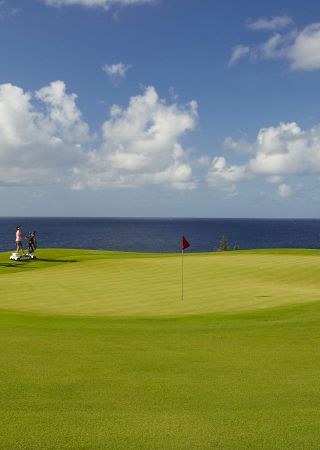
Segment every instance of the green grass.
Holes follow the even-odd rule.
[[[320,449],[319,423],[320,419],[320,252],[308,250],[237,252],[185,256],[185,299],[181,302],[180,291],[181,256],[130,254],[68,250],[46,250],[39,253],[39,261],[12,264],[8,259],[9,254],[0,254],[0,449],[7,449],[277,449]]]
[[[235,252],[212,254],[189,254],[184,256],[184,302],[181,301],[181,255],[153,255],[73,250],[47,250],[38,253],[39,260],[32,262],[15,263],[8,260],[9,254],[2,254],[0,258],[0,308],[12,310],[51,314],[62,314],[92,316],[158,316],[195,315],[222,312],[231,312],[315,301],[320,301],[320,281],[319,276],[320,252],[309,250],[284,251]]]

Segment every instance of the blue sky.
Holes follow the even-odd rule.
[[[320,137],[319,89],[320,59],[320,6],[310,1],[274,1],[264,2],[227,0],[223,2],[187,0],[1,0],[0,5],[0,190],[2,216],[86,216],[235,217],[319,217]]]

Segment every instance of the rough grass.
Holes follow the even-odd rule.
[[[0,256],[0,433],[0,449],[242,449],[320,449],[319,421],[320,417],[320,304],[318,300],[320,251],[300,251],[243,252],[214,255],[191,255],[185,258],[186,280],[184,304],[180,298],[180,258],[174,255],[162,256],[79,251],[39,251],[40,261],[10,264],[7,253]]]

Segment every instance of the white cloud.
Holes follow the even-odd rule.
[[[283,198],[287,198],[292,196],[294,192],[292,188],[286,184],[282,184],[278,186],[278,190],[277,192],[279,196]]]
[[[266,181],[269,183],[273,184],[277,184],[282,183],[283,179],[283,177],[278,175],[272,175],[268,177],[267,176]]]
[[[255,56],[259,58],[266,59],[275,59],[286,58],[288,50],[287,46],[288,40],[288,36],[292,35],[283,35],[276,33],[265,42],[258,47],[255,52]]]
[[[36,184],[56,182],[63,178],[73,165],[81,160],[82,155],[77,144],[89,141],[88,128],[81,118],[81,114],[75,104],[75,96],[66,94],[64,82],[56,81],[33,95],[25,92],[20,88],[11,84],[0,84],[0,181],[1,185],[12,184]],[[34,106],[35,98],[39,99],[40,105]],[[47,111],[42,111],[44,106]]]
[[[261,175],[267,177],[266,181],[270,183],[281,183],[284,176],[299,175],[304,176],[311,175],[320,175],[320,125],[307,130],[302,130],[295,121],[290,123],[282,123],[275,127],[269,127],[260,129],[257,135],[255,142],[247,143],[242,139],[238,141],[228,138],[224,141],[231,143],[233,148],[247,156],[246,162],[240,165],[234,164],[228,165],[224,157],[215,157],[212,162],[207,178],[208,183],[212,186],[220,184],[223,188],[226,184],[234,189],[237,182]],[[285,188],[281,188],[282,195],[286,192]],[[251,154],[248,154],[247,148],[251,149]]]
[[[249,29],[258,31],[262,30],[266,30],[273,31],[285,28],[293,24],[293,20],[290,17],[286,16],[277,16],[269,19],[267,18],[260,18],[254,21],[249,21],[247,25]]]
[[[83,142],[88,138],[89,128],[87,124],[82,121],[81,113],[76,104],[77,94],[67,94],[64,82],[60,81],[56,81],[36,92],[36,98],[40,100],[45,105],[46,111],[46,115],[43,124],[46,124],[52,134],[58,135],[60,134],[64,142],[69,142],[74,143],[78,142]]]
[[[226,137],[223,143],[223,146],[225,150],[232,151],[238,153],[251,153],[255,150],[252,144],[248,143],[244,138],[238,139],[240,140],[235,140],[230,137]]]
[[[125,110],[115,104],[110,110],[110,119],[103,124],[102,129],[103,142],[100,150],[90,152],[88,156],[88,165],[83,169],[76,169],[76,175],[81,174],[82,185],[99,188],[109,185],[124,186],[139,186],[147,184],[161,184],[170,185],[177,188],[191,188],[195,186],[190,165],[187,161],[186,154],[178,140],[188,131],[195,128],[197,117],[197,106],[195,102],[191,102],[187,107],[183,108],[175,104],[169,105],[159,98],[154,87],[147,87],[142,95],[131,98],[128,106]]]
[[[259,131],[255,145],[256,151],[256,156],[249,161],[250,168],[252,172],[270,175],[280,175],[320,173],[320,127],[316,127],[309,130],[304,131],[294,122],[292,123],[282,123],[277,127],[264,128]]]
[[[246,56],[250,53],[250,49],[248,46],[238,45],[233,49],[233,50],[230,58],[228,64],[230,66],[234,65],[235,63]]]
[[[114,64],[105,64],[102,68],[103,71],[112,79],[113,83],[118,84],[121,80],[125,78],[127,72],[131,67],[130,65],[126,65],[122,63],[118,63]]]
[[[250,47],[242,45],[239,45],[233,49],[231,57],[229,61],[229,65],[233,65],[242,58],[249,57],[254,61],[258,60],[281,59],[287,62],[292,70],[306,70],[304,71],[320,70],[320,23],[315,23],[305,27],[302,31],[294,30],[284,33],[275,33],[265,41],[255,46]]]
[[[291,68],[295,70],[320,70],[320,23],[316,23],[307,27],[300,33],[296,37],[293,43],[287,50],[287,57],[291,64]]]
[[[234,165],[228,165],[224,157],[214,157],[208,172],[206,179],[209,186],[218,188],[227,192],[236,192],[236,183],[245,179],[247,179],[251,176],[247,170],[246,166]]]
[[[128,107],[124,109],[115,105],[110,109],[110,118],[103,123],[100,137],[93,137],[76,104],[77,95],[67,93],[65,85],[62,81],[56,81],[33,93],[24,92],[20,87],[9,84],[0,85],[0,185],[46,185],[56,183],[62,183],[75,188],[117,186],[165,185],[180,189],[195,188],[191,165],[186,152],[179,142],[181,137],[196,126],[197,118],[197,106],[194,101],[185,106],[170,104],[159,98],[155,88],[149,86],[142,95],[131,98]]]
[[[202,166],[208,166],[210,163],[210,158],[207,156],[202,156],[200,157],[195,160],[195,164],[196,164],[201,167]]]
[[[90,8],[91,7],[101,7],[105,9],[109,9],[110,7],[119,6],[126,6],[144,4],[150,4],[155,2],[155,0],[41,0],[46,4],[50,6],[60,7],[65,6],[77,5],[86,7]]]

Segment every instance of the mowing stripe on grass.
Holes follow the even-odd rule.
[[[320,299],[319,252],[237,252],[232,252],[217,254],[193,254],[185,256],[185,295],[183,303],[181,299],[181,255],[145,255],[82,251],[61,251],[48,250],[38,253],[41,260],[27,263],[18,270],[19,262],[14,265],[11,272],[6,266],[0,268],[0,308],[4,309],[44,313],[80,315],[121,315],[135,316],[182,315],[249,310],[289,304],[316,301]]]

